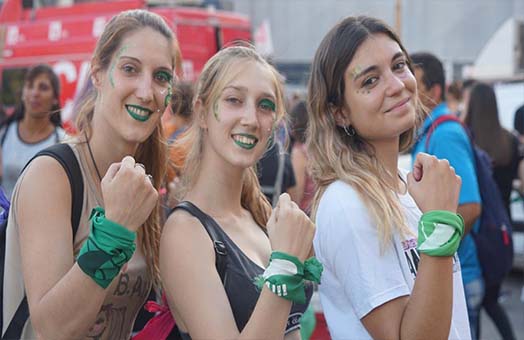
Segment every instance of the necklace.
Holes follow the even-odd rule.
[[[90,157],[94,166],[98,177],[101,183],[102,177],[100,173],[94,158],[90,145],[89,140],[87,137],[87,133],[84,133],[88,149]]]

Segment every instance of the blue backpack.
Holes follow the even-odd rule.
[[[456,117],[452,115],[445,115],[436,119],[429,128],[425,144],[426,150],[428,150],[429,142],[431,136],[436,127],[445,122],[455,122],[461,124],[466,132],[472,145],[477,179],[482,203],[482,210],[480,218],[480,225],[478,231],[471,230],[471,233],[476,245],[478,257],[486,286],[501,283],[504,278],[512,268],[513,262],[513,254],[512,227],[511,222],[504,205],[498,186],[493,177],[492,166],[492,161],[490,157],[486,152],[475,145],[469,132],[469,129],[463,126],[461,121]]]

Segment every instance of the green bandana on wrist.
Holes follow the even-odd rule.
[[[447,211],[435,210],[424,213],[420,220],[418,228],[418,237],[417,248],[419,252],[432,256],[453,256],[458,249],[464,230],[464,223],[463,219],[460,215]]]
[[[136,233],[131,231],[120,225],[105,218],[105,212],[103,208],[99,207],[95,207],[92,211],[90,216],[91,226],[91,231],[88,238],[82,247],[78,256],[77,261],[79,267],[99,285],[103,288],[109,286],[115,276],[119,273],[122,266],[130,260],[136,248],[135,241],[136,237]]]
[[[306,298],[304,286],[304,280],[307,280],[319,283],[323,269],[322,265],[315,257],[311,257],[303,263],[296,257],[282,252],[274,252],[271,253],[270,264],[262,275],[255,278],[254,283],[260,290],[265,284],[274,294],[291,301],[303,304],[306,302]]]

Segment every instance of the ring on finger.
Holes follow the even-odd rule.
[[[152,184],[154,184],[153,177],[152,175],[148,174],[146,174],[146,176],[149,180],[151,183]]]
[[[145,171],[146,170],[145,166],[141,163],[135,163],[135,167],[140,167]]]

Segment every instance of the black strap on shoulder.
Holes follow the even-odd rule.
[[[41,156],[49,156],[55,158],[62,166],[66,172],[70,183],[72,197],[71,220],[73,242],[77,231],[82,210],[84,188],[82,174],[76,157],[71,147],[67,144],[56,144],[39,152],[28,162],[24,168],[35,158]],[[1,340],[14,339],[20,339],[26,322],[29,317],[29,310],[26,296],[24,296],[13,317],[6,331],[2,336]]]
[[[183,201],[178,204],[172,211],[171,213],[178,209],[181,209],[186,211],[199,220],[204,227],[213,242],[216,258],[215,263],[217,271],[218,272],[222,282],[224,283],[225,275],[226,263],[227,249],[225,245],[223,237],[216,231],[220,228],[214,220],[210,216],[206,214],[202,211],[196,206],[192,203],[188,201]]]
[[[82,210],[84,186],[82,175],[79,164],[74,152],[68,144],[57,144],[40,151],[27,163],[26,167],[34,159],[40,156],[49,156],[55,158],[63,167],[67,175],[70,184],[72,197],[71,216],[71,221],[73,240],[78,228]]]

